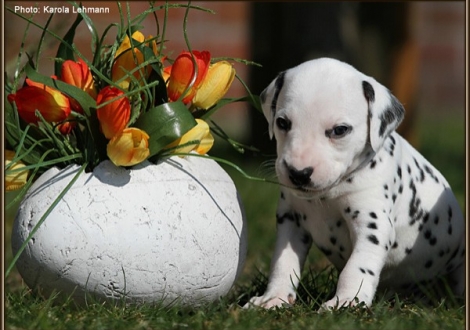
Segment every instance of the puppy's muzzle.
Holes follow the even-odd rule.
[[[313,167],[307,167],[303,169],[299,170],[294,167],[290,165],[285,161],[284,160],[284,165],[285,165],[288,171],[288,175],[291,182],[297,187],[302,187],[308,185],[311,181],[310,177],[314,171]]]

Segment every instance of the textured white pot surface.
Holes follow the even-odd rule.
[[[242,206],[232,180],[218,164],[210,159],[197,157],[174,157],[157,165],[146,162],[136,166],[131,170],[116,167],[109,161],[103,162],[90,173],[83,173],[33,236],[16,265],[26,284],[47,297],[55,291],[62,292],[62,297],[71,297],[80,304],[88,294],[98,299],[135,303],[148,302],[169,304],[175,302],[194,306],[213,301],[227,294],[242,269],[246,254],[246,225]],[[21,204],[15,220],[12,236],[12,249],[16,253],[40,218],[78,171],[79,167],[74,165],[62,170],[54,168],[47,171],[34,183]]]

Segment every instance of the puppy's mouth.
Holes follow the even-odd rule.
[[[322,198],[329,190],[329,188],[317,188],[313,187],[310,185],[307,185],[303,186],[289,187],[289,188],[294,195],[298,198],[305,199],[311,199]]]

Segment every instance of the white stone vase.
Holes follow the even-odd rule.
[[[90,297],[100,301],[105,300],[113,302],[177,304],[195,306],[214,301],[227,294],[243,267],[246,255],[246,226],[243,208],[232,180],[216,162],[207,158],[189,156],[185,158],[174,157],[156,165],[146,162],[129,169],[117,167],[105,160],[90,173],[83,173],[53,210],[28,243],[16,265],[26,284],[46,297],[58,291],[60,297],[71,297],[78,303],[89,301]],[[41,217],[79,170],[76,164],[61,170],[53,168],[44,173],[32,186],[19,207],[12,233],[13,254],[17,252]]]

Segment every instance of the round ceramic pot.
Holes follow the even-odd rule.
[[[242,269],[246,254],[246,227],[243,208],[232,180],[216,162],[207,158],[190,156],[185,158],[174,157],[156,165],[146,162],[129,169],[114,166],[111,162],[105,161],[95,168],[92,173],[83,173],[47,217],[27,244],[16,265],[26,284],[46,297],[58,291],[59,297],[72,298],[79,304],[91,299],[136,303],[175,303],[194,306],[214,301],[228,293]],[[17,252],[40,219],[80,169],[76,164],[61,170],[53,168],[44,173],[31,187],[20,206],[14,224],[12,236],[13,253]]]

